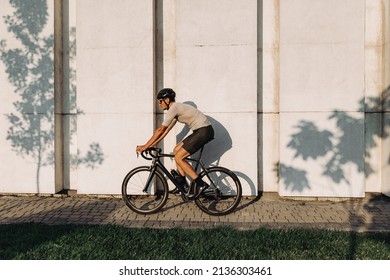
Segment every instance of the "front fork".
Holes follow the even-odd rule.
[[[157,165],[153,165],[151,166],[150,167],[150,171],[147,181],[143,190],[141,190],[145,193],[147,193],[147,190],[151,182],[152,181],[157,168]]]

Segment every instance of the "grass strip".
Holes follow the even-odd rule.
[[[0,259],[5,260],[19,259],[36,260],[119,260],[126,259],[149,260],[188,260],[192,259],[203,260],[259,260],[263,259],[272,260],[345,260],[361,259],[390,260],[390,233],[362,233],[324,230],[300,229],[270,229],[260,228],[255,230],[239,231],[231,228],[197,229],[177,229],[126,228],[110,225],[48,225],[37,223],[0,225]]]

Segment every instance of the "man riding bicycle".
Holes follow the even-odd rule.
[[[185,176],[188,175],[192,180],[191,186],[193,189],[193,194],[189,194],[189,198],[195,197],[208,187],[208,186],[198,175],[191,165],[186,161],[184,159],[198,151],[203,146],[214,138],[214,130],[209,120],[202,112],[190,105],[181,103],[175,101],[176,93],[170,88],[164,88],[159,91],[157,95],[157,99],[161,108],[167,111],[167,113],[163,122],[160,127],[156,130],[150,139],[143,145],[135,147],[137,154],[146,150],[150,147],[156,146],[169,132],[178,121],[189,126],[193,133],[176,145],[173,152],[178,172],[181,176],[177,178],[177,183],[184,185],[186,181]]]

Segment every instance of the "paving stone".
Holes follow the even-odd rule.
[[[390,231],[390,199],[382,197],[378,199],[367,199],[356,202],[312,202],[308,201],[300,202],[272,198],[268,199],[264,197],[255,200],[246,198],[240,204],[237,211],[227,216],[210,216],[203,212],[192,202],[184,203],[180,197],[172,197],[161,212],[150,215],[141,215],[133,212],[119,199],[110,199],[91,197],[53,197],[47,196],[43,197],[31,196],[0,196],[0,224],[14,223],[37,222],[48,224],[109,224],[130,227],[171,228],[210,228],[226,226],[242,230],[252,230],[260,227],[271,228],[313,228],[354,231],[363,232]]]

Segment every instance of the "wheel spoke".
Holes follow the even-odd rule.
[[[122,185],[122,196],[127,206],[135,212],[143,214],[150,214],[159,211],[166,203],[168,196],[168,188],[166,180],[160,172],[156,171],[152,177],[149,185],[144,193],[144,190],[151,172],[148,167],[140,167],[130,172],[125,178]]]
[[[240,183],[237,177],[229,170],[225,168],[221,167],[212,167],[206,172],[202,173],[202,179],[211,186],[202,194],[200,198],[195,201],[201,210],[211,215],[225,215],[232,212],[236,208],[239,203],[241,199],[242,192]]]

